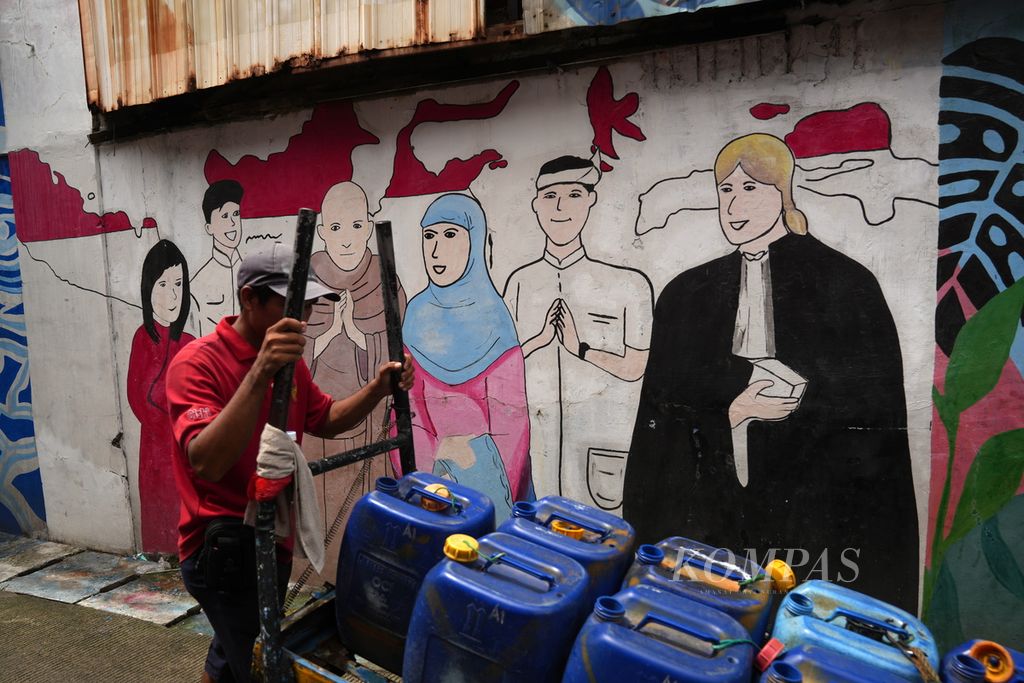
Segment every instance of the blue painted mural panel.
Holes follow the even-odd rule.
[[[0,154],[0,531],[18,534],[37,534],[45,529],[45,511],[41,479],[38,466],[32,417],[29,366],[21,278],[8,158]],[[0,99],[0,152],[5,151],[5,120]]]
[[[553,19],[550,25],[546,22],[535,25],[528,23],[527,32],[537,33],[556,28],[564,28],[566,24],[570,26],[586,26],[611,25],[626,21],[672,14],[691,12],[713,7],[721,7],[751,3],[759,0],[540,0],[537,15]],[[524,11],[528,16],[534,8],[524,2]]]

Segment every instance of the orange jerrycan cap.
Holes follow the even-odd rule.
[[[448,508],[450,504],[442,502],[423,496],[421,496],[420,504],[423,509],[434,512],[444,510]],[[425,489],[426,491],[440,497],[448,499],[452,497],[450,490],[442,483],[429,484]]]
[[[450,559],[462,563],[470,563],[475,561],[479,555],[479,544],[477,540],[471,536],[463,534],[454,534],[447,537],[445,543],[443,551],[445,556]]]
[[[783,593],[788,592],[794,588],[797,583],[795,575],[790,566],[785,562],[778,559],[774,559],[765,568],[767,576],[771,579],[773,588],[777,591]]]
[[[551,530],[564,536],[577,540],[581,539],[585,530],[581,527],[569,522],[561,520],[553,520],[550,526]]]
[[[1011,655],[1002,645],[992,641],[980,640],[971,647],[968,654],[982,663],[986,670],[986,682],[991,683],[1005,683],[1013,677],[1015,668]]]

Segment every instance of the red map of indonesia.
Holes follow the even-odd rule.
[[[84,211],[84,198],[79,190],[69,185],[63,174],[51,170],[50,165],[41,161],[39,154],[32,149],[22,149],[9,154],[14,211],[17,218],[17,234],[20,241],[25,243],[83,237],[134,229],[129,216],[123,211],[101,214]],[[146,229],[158,227],[154,218],[144,217],[141,227]]]
[[[412,140],[413,131],[422,123],[444,123],[493,118],[501,113],[519,86],[519,81],[511,81],[490,102],[462,105],[440,103],[432,99],[423,100],[418,103],[412,119],[398,134],[392,177],[385,195],[391,198],[464,191],[478,178],[485,165],[492,169],[506,167],[507,163],[499,152],[493,149],[486,149],[468,159],[449,159],[439,173],[431,172],[416,155]]]
[[[353,176],[352,153],[357,146],[380,143],[380,139],[360,126],[352,102],[333,102],[315,106],[309,120],[304,123],[299,133],[290,138],[284,151],[271,154],[264,160],[250,154],[232,164],[216,150],[209,152],[203,172],[208,183],[226,179],[237,180],[245,190],[240,209],[242,218],[263,218],[295,215],[301,207],[319,212],[326,190],[338,183],[351,180]]]

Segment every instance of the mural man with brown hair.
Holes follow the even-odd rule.
[[[601,178],[599,160],[564,155],[541,166],[531,206],[547,239],[543,257],[512,272],[502,295],[513,316],[526,360],[527,388],[531,422],[531,454],[536,495],[560,494],[611,511],[619,511],[629,427],[633,417],[625,407],[635,405],[638,386],[632,383],[642,377],[647,360],[653,300],[651,284],[642,272],[592,259],[583,247],[582,234],[597,198],[595,186]]]
[[[624,511],[645,542],[680,534],[739,552],[753,548],[763,557],[771,548],[799,558],[798,579],[818,572],[906,609],[916,612],[918,575],[918,528],[908,440],[901,351],[893,318],[873,273],[809,234],[806,216],[796,208],[792,194],[793,154],[781,139],[756,133],[732,141],[720,152],[715,165],[721,231],[736,251],[679,274],[661,293],[655,311],[650,356],[636,421],[625,480]]]

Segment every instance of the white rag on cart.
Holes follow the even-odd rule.
[[[306,557],[318,573],[322,570],[325,559],[325,533],[323,519],[314,487],[313,476],[299,444],[287,433],[267,423],[261,435],[256,474],[265,479],[281,479],[294,474],[294,486],[286,488],[276,498],[275,532],[278,537],[287,538],[291,531],[291,518],[295,520],[296,549],[299,557]],[[255,525],[257,502],[250,499],[245,514],[245,523]]]

